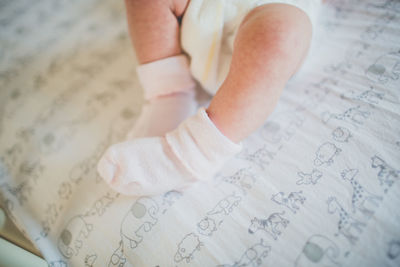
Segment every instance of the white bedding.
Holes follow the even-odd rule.
[[[314,44],[307,62],[302,69],[288,84],[275,111],[262,128],[245,140],[245,150],[224,167],[209,184],[197,184],[183,192],[171,191],[162,196],[135,198],[121,196],[108,189],[94,169],[97,161],[108,145],[122,140],[140,112],[143,97],[135,72],[136,63],[127,32],[123,4],[119,1],[46,0],[36,1],[0,1],[0,194],[10,216],[41,251],[51,266],[360,266],[400,266],[400,258],[400,81],[400,2],[395,0],[357,1],[332,1],[322,9]]]

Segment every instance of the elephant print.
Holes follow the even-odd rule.
[[[83,243],[83,240],[87,238],[93,229],[93,225],[86,223],[83,217],[79,215],[74,217],[69,221],[67,225],[62,231],[59,237],[58,242],[58,248],[62,255],[66,257],[66,258],[70,258],[77,255],[82,247]]]
[[[121,236],[129,241],[129,247],[132,249],[136,248],[143,239],[143,235],[145,232],[149,232],[158,221],[156,217],[155,217],[158,213],[159,209],[158,205],[155,201],[150,198],[146,197],[142,197],[137,200],[131,207],[127,214],[125,216],[121,224]]]
[[[261,136],[265,141],[269,143],[276,144],[281,142],[290,140],[294,135],[296,131],[304,122],[304,117],[297,109],[293,110],[282,112],[275,115],[269,119],[267,123],[262,127],[261,132]]]
[[[390,81],[398,80],[400,76],[400,51],[388,53],[380,57],[371,65],[366,69],[365,73],[368,78],[373,81],[378,83],[385,84]]]
[[[296,259],[294,267],[300,267],[323,266],[336,266],[338,267],[342,265],[336,261],[336,259],[340,253],[338,246],[331,240],[324,236],[320,235],[312,235],[307,241],[303,247],[301,252]]]

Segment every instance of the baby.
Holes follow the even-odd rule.
[[[128,136],[128,141],[112,145],[98,162],[98,172],[114,190],[127,195],[155,195],[174,189],[179,189],[199,180],[209,180],[230,159],[242,149],[241,141],[263,124],[276,105],[282,90],[289,79],[299,68],[306,57],[312,35],[312,27],[320,0],[129,0],[125,0],[130,33],[139,63],[137,73],[147,101],[135,126]],[[195,97],[195,79],[207,92],[214,95],[208,107],[198,109]]]

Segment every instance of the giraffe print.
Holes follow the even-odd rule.
[[[352,209],[353,213],[358,210],[366,216],[369,217],[373,216],[374,211],[372,208],[367,206],[367,203],[374,206],[374,208],[378,208],[379,203],[377,202],[382,200],[382,197],[373,194],[365,190],[363,186],[354,178],[358,173],[358,169],[349,169],[341,171],[341,177],[346,181],[350,182],[353,189],[352,202]]]
[[[239,187],[243,194],[246,194],[245,188],[247,189],[251,189],[253,184],[255,183],[256,179],[255,175],[252,174],[249,168],[241,168],[231,176],[227,176],[222,178],[222,181],[236,186]]]
[[[357,235],[361,234],[362,230],[361,226],[365,226],[366,224],[357,220],[350,216],[348,212],[341,206],[335,197],[329,197],[327,201],[328,211],[331,214],[335,214],[337,211],[339,215],[338,229],[338,233],[334,234],[337,235],[342,234],[353,246],[358,240]]]
[[[365,111],[360,108],[360,106],[356,106],[348,109],[341,113],[331,113],[327,111],[322,114],[322,121],[326,124],[329,120],[333,118],[335,119],[344,121],[354,126],[355,129],[358,129],[359,126],[363,125],[364,121],[369,118],[370,114],[371,115],[369,111]]]

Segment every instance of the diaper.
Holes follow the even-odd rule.
[[[314,26],[317,13],[321,0],[219,0],[190,0],[189,4],[182,20],[181,35],[181,42],[183,50],[188,54],[191,59],[190,67],[192,74],[205,90],[211,94],[215,94],[218,89],[227,76],[232,56],[233,45],[237,31],[244,17],[254,8],[261,5],[271,3],[283,3],[293,5],[303,10],[310,18]]]

